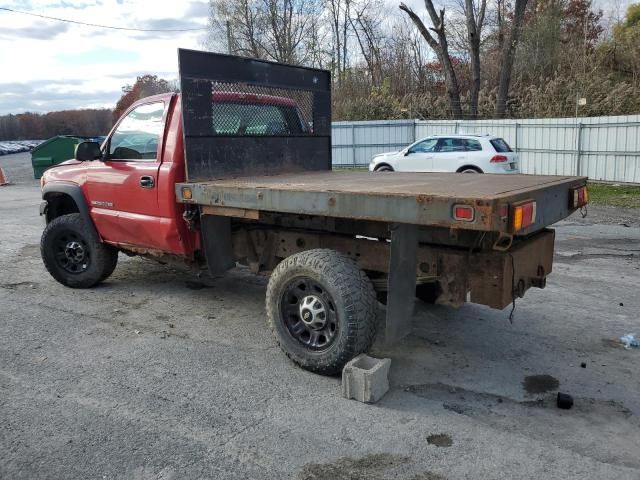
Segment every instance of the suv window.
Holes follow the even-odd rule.
[[[163,127],[164,102],[157,102],[138,106],[127,115],[119,124],[109,142],[109,158],[131,160],[156,160],[158,144]]]
[[[444,153],[447,152],[461,152],[466,151],[466,140],[459,138],[441,138],[438,143],[436,151]]]
[[[465,150],[468,151],[481,151],[482,149],[481,143],[477,140],[473,139],[466,139],[464,140],[465,144]]]
[[[436,145],[439,139],[426,139],[412,146],[409,151],[411,153],[428,153],[433,152]]]
[[[508,152],[512,152],[512,150],[505,140],[501,138],[496,138],[498,139],[494,139],[490,140],[490,142],[494,148],[496,152],[501,152],[499,153]]]

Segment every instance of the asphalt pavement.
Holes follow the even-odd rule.
[[[37,181],[30,177],[29,154],[0,157],[13,185],[0,188],[0,479],[280,479],[600,479],[640,479],[640,349],[625,350],[618,338],[627,333],[640,334],[640,211],[592,208],[588,218],[573,217],[557,225],[556,263],[544,290],[532,289],[517,304],[513,324],[508,319],[509,310],[498,311],[469,303],[459,309],[418,304],[413,320],[413,334],[391,350],[375,349],[374,355],[391,357],[390,391],[378,404],[368,405],[341,398],[340,379],[317,376],[293,366],[279,350],[265,323],[264,297],[267,279],[239,268],[216,280],[199,276],[198,272],[122,255],[114,275],[101,286],[88,290],[71,290],[55,282],[44,269],[38,248],[43,224],[38,214],[39,190]],[[554,403],[558,391],[572,395],[575,403],[571,410],[559,410]]]

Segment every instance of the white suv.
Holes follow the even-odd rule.
[[[427,137],[416,142],[400,151],[380,154],[373,157],[369,166],[369,171],[444,172],[479,173],[520,173],[518,156],[511,149],[504,139],[495,136],[487,135],[473,135],[453,134],[451,135],[438,135]]]

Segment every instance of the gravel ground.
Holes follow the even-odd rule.
[[[266,279],[238,269],[221,278],[203,279],[194,272],[121,255],[115,274],[104,284],[91,290],[70,290],[54,282],[41,265],[38,243],[43,224],[37,213],[38,183],[29,177],[28,154],[0,157],[14,185],[0,188],[0,430],[0,479],[110,479],[261,478],[328,479],[474,479],[489,478],[638,479],[640,475],[640,349],[624,350],[617,339],[629,331],[639,334],[640,230],[638,211],[591,208],[587,219],[574,217],[557,225],[557,259],[545,290],[532,290],[518,303],[513,324],[509,324],[508,313],[470,304],[458,309],[418,305],[414,318],[414,333],[397,347],[373,353],[392,357],[391,390],[377,405],[366,405],[340,398],[340,379],[316,376],[293,366],[276,346],[265,325],[264,298]],[[573,395],[576,405],[570,410],[557,410],[553,397],[558,390]]]

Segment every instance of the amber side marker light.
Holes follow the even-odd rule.
[[[192,198],[192,191],[190,187],[182,187],[181,192],[182,198],[185,200],[191,200]]]
[[[523,229],[535,223],[536,215],[536,201],[527,201],[513,206],[512,222],[513,230],[516,231]]]
[[[475,214],[474,208],[468,205],[454,205],[453,210],[453,218],[458,221],[474,222]]]
[[[585,206],[588,202],[588,190],[586,185],[571,189],[569,193],[569,198],[570,208],[576,209]]]

